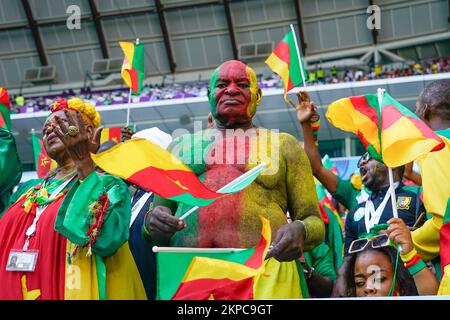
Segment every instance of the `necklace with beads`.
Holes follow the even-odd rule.
[[[56,179],[50,183],[48,182],[60,171],[56,171],[44,179],[43,183],[35,186],[29,189],[25,196],[25,200],[22,206],[25,212],[29,213],[33,207],[44,207],[57,200],[63,196],[67,192],[65,191],[61,190],[65,188],[57,188],[62,184],[67,185],[76,175],[76,170],[70,172],[66,175],[60,179]],[[53,195],[57,189],[61,189],[54,195]]]

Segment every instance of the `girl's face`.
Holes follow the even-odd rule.
[[[355,263],[355,269],[354,278],[356,293],[356,297],[377,297],[388,296],[389,291],[393,280],[394,269],[389,257],[381,251],[371,250],[360,253],[357,257]]]

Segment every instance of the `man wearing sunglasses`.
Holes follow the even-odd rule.
[[[388,169],[385,165],[372,158],[369,153],[365,153],[359,160],[358,165],[364,187],[371,191],[369,198],[362,202],[358,203],[357,198],[359,191],[352,187],[351,182],[341,179],[323,166],[313,133],[311,123],[313,118],[318,118],[317,107],[310,99],[306,92],[298,93],[299,104],[295,105],[290,101],[297,111],[297,117],[303,129],[304,148],[311,163],[314,175],[334,197],[350,210],[345,222],[345,256],[347,256],[351,242],[359,238],[359,234],[368,232],[375,225],[387,222],[393,215],[390,199]],[[425,211],[423,204],[419,197],[418,187],[406,186],[401,183],[404,171],[404,166],[393,168],[393,176],[395,184],[395,192],[397,201],[398,217],[404,220],[407,226],[413,227],[420,214]],[[345,272],[346,264],[345,262],[342,267]]]

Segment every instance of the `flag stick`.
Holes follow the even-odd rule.
[[[305,90],[306,92],[306,79],[304,78],[304,74],[303,65],[299,49],[297,41],[296,34],[294,29],[293,24],[290,24],[290,27],[293,33],[294,41],[297,52],[298,62],[299,60],[300,71],[302,79],[303,87]]]
[[[130,115],[130,109],[131,99],[132,89],[130,88],[129,92],[127,108],[127,114],[126,127],[130,126],[129,125]]]
[[[132,91],[131,87],[130,87],[128,99],[127,110],[127,114],[126,127],[130,126],[129,125],[130,115],[130,111],[131,97]],[[140,39],[138,38],[136,38],[135,43],[135,45],[138,45],[140,43]]]
[[[217,191],[218,193],[222,192],[237,181],[237,180],[241,180],[246,178],[251,175],[256,171],[260,170],[262,168],[266,167],[266,163],[264,162],[259,165],[248,171],[235,179]],[[188,211],[180,217],[180,220],[183,220],[188,217],[188,216],[199,208],[199,206],[195,206]],[[224,194],[225,197],[228,194]]]
[[[238,252],[246,250],[247,249],[233,248],[203,248],[181,247],[163,247],[153,246],[152,249],[153,252],[165,252],[186,253],[227,253]]]
[[[389,192],[391,192],[391,201],[393,216],[394,218],[398,218],[398,213],[396,205],[396,200],[394,183],[393,178],[392,168],[388,166],[389,183],[390,185]],[[386,90],[379,88],[377,90],[378,102],[380,111],[379,113],[381,116],[381,111],[384,92]],[[380,149],[382,148],[381,144],[382,142],[380,138],[380,140]]]

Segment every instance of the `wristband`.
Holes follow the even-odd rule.
[[[422,259],[415,249],[414,249],[404,255],[401,255],[401,258],[404,263],[404,266],[408,269],[409,273],[413,276],[425,268],[426,268],[426,264]]]
[[[318,133],[320,126],[320,119],[316,121],[310,123],[311,128],[313,132],[313,135],[316,136],[318,135]]]

